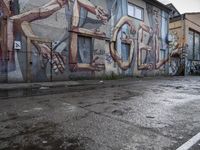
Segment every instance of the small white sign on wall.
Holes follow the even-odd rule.
[[[3,17],[3,12],[4,11],[0,10],[0,17]]]
[[[14,44],[14,49],[19,50],[21,50],[21,41],[15,41]]]

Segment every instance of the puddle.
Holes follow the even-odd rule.
[[[46,90],[51,88],[49,87],[42,87],[38,89],[42,90]]]
[[[116,110],[112,111],[112,113],[113,115],[122,116],[126,113],[125,112],[121,110]]]
[[[38,111],[42,111],[43,109],[44,108],[37,107],[35,108],[33,108],[33,110]]]
[[[180,99],[185,99],[185,97],[183,96],[173,96],[172,99],[177,99],[182,100]]]
[[[175,89],[184,89],[184,87],[182,86],[176,86]]]
[[[154,119],[156,117],[152,116],[146,116],[146,118],[150,119]]]
[[[112,111],[112,113],[113,115],[122,116],[125,114],[126,114],[133,109],[130,107],[126,107],[128,108],[124,108],[121,110],[117,109]]]
[[[184,89],[184,87],[183,86],[175,85],[166,85],[162,84],[158,86],[170,88],[180,89]]]
[[[10,98],[21,97],[28,96],[37,95],[41,92],[39,92],[39,88],[30,88],[26,89],[14,89],[4,90],[0,90],[0,98]]]
[[[0,90],[0,98],[5,99],[9,98],[24,97],[37,96],[44,95],[53,94],[66,92],[66,89],[62,88],[48,87],[30,87],[28,88],[13,89],[5,90]]]

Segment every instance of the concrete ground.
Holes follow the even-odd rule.
[[[3,150],[174,150],[200,132],[200,77],[170,77],[166,78],[144,78],[135,80],[129,79],[113,81],[106,81],[100,84],[91,84],[72,87],[67,87],[59,86],[55,88],[40,88],[38,93],[43,95],[37,96],[25,95],[26,97],[17,96],[12,98],[5,98],[5,94],[0,100],[0,149]],[[200,140],[190,149],[200,150]],[[20,88],[16,91],[20,93]]]

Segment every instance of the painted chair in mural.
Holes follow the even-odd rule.
[[[138,31],[138,46],[137,51],[138,49],[137,56],[137,60],[138,70],[155,70],[159,69],[165,65],[168,61],[170,59],[166,58],[162,58],[161,55],[161,51],[162,51],[161,47],[161,43],[166,43],[166,41],[161,41],[161,36],[165,35],[163,36],[166,37],[167,35],[167,33],[163,33],[162,34],[161,27],[162,25],[163,27],[165,22],[162,22],[161,11],[157,8],[151,5],[147,4],[147,12],[149,23],[149,25],[147,25],[143,22],[140,23]]]
[[[138,46],[137,51],[138,49],[137,57],[137,61],[138,69],[141,70],[150,70],[154,68],[152,67],[154,67],[152,63],[147,63],[145,62],[144,64],[144,58],[143,60],[144,54],[144,52],[146,57],[153,49],[150,45],[149,47],[151,41],[149,39],[152,39],[153,37],[153,29],[144,24],[144,22],[141,22],[138,30]],[[149,35],[149,37],[150,38],[146,40],[145,38],[145,36],[146,38],[145,33]]]
[[[71,31],[69,58],[69,63],[70,69],[72,72],[84,70],[82,71],[101,71],[105,69],[105,65],[103,63],[99,63],[98,61],[99,57],[95,57],[91,56],[92,57],[90,61],[89,62],[79,63],[78,60],[78,51],[79,53],[78,44],[79,36],[82,35],[85,37],[88,37],[96,39],[105,40],[106,38],[106,34],[98,29],[88,29],[81,27],[79,27],[80,19],[81,19],[80,15],[81,7],[85,8],[87,11],[97,16],[95,17],[103,23],[101,24],[106,24],[108,20],[108,15],[106,11],[100,6],[96,6],[91,3],[90,1],[82,0],[74,0],[74,2],[72,14],[72,21],[71,28],[70,33]],[[82,51],[86,48],[83,48],[83,49],[79,51]],[[91,47],[90,50],[88,51],[92,51]],[[91,54],[86,54],[89,55]]]
[[[159,25],[160,24],[156,23],[156,29],[154,29],[144,24],[144,22],[141,22],[138,31],[138,51],[137,55],[138,59],[137,58],[138,69],[141,70],[149,70],[158,69],[164,65],[169,60],[167,59],[160,60],[160,49],[159,32]],[[149,55],[150,53],[154,53],[155,55],[155,59],[153,63],[143,63],[145,62],[143,57],[147,57],[148,53]],[[147,36],[148,34],[150,36]],[[147,35],[145,35],[146,33]],[[145,52],[145,56],[144,54]],[[148,39],[145,39],[146,38]]]

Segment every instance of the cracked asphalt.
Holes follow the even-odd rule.
[[[127,79],[114,81],[110,81],[107,86],[94,86],[89,88],[85,87],[78,87],[74,90],[64,92],[63,87],[59,87],[51,90],[62,90],[63,93],[50,92],[46,95],[3,99],[0,100],[0,150],[175,150],[195,135],[200,132],[200,77],[164,77],[162,78],[143,78],[136,80]],[[200,150],[200,141],[190,149]]]

